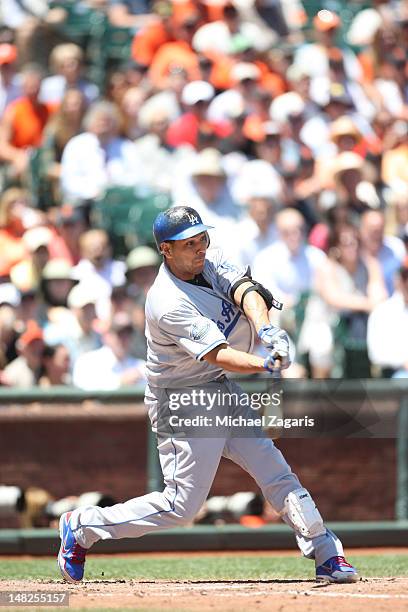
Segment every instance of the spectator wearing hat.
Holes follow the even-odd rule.
[[[241,215],[242,211],[232,197],[227,181],[227,176],[222,163],[222,156],[219,151],[213,148],[206,148],[196,155],[192,161],[190,178],[191,182],[182,187],[179,192],[174,194],[174,202],[188,200],[190,204],[202,217],[206,223],[215,228],[211,233],[212,245],[222,246],[222,239]]]
[[[343,152],[336,157],[332,165],[333,170],[332,175],[332,180],[335,186],[333,191],[322,192],[320,202],[325,202],[327,207],[340,202],[348,207],[350,214],[359,215],[366,210],[380,207],[380,199],[373,184],[375,180],[375,169],[360,156],[352,152]]]
[[[10,270],[10,277],[12,282],[21,292],[31,291],[35,291],[39,288],[43,270],[49,259],[49,252],[48,247],[52,239],[52,231],[47,227],[35,227],[26,231],[23,236],[23,242],[26,248],[28,255],[24,260],[17,264]]]
[[[328,125],[330,137],[330,143],[325,146],[322,154],[317,156],[316,163],[316,177],[321,187],[329,188],[333,186],[333,173],[336,168],[336,160],[337,156],[345,152],[353,152],[359,154],[364,158],[365,156],[361,146],[362,140],[362,134],[351,117],[347,115],[343,115]]]
[[[21,73],[22,96],[8,105],[1,121],[0,128],[0,160],[7,163],[11,164],[11,170],[14,175],[20,176],[25,170],[28,164],[30,147],[39,147],[42,142],[44,128],[51,114],[52,110],[50,106],[42,103],[39,98],[39,94],[43,75],[42,69],[38,66],[31,64],[24,67]]]
[[[58,344],[62,344],[68,349],[72,367],[80,355],[99,349],[102,345],[102,339],[100,334],[97,330],[97,319],[95,307],[96,299],[93,290],[85,283],[79,283],[72,288],[68,295],[67,304],[69,311],[63,318],[48,323],[44,330],[44,338],[47,344],[53,346]]]
[[[25,330],[17,341],[18,357],[5,367],[2,373],[2,381],[5,385],[21,388],[31,387],[37,384],[40,374],[44,347],[43,332],[35,321],[29,321]]]
[[[38,383],[40,387],[48,388],[52,386],[64,386],[70,384],[70,356],[67,348],[62,344],[57,344],[53,346],[45,345],[43,353],[42,364],[42,371]]]
[[[17,58],[17,49],[14,45],[7,43],[0,43],[0,117],[2,116],[7,106],[22,95],[22,90],[19,76],[15,73],[15,66]]]
[[[156,277],[161,260],[157,252],[152,248],[145,246],[140,246],[133,249],[128,255],[126,261],[126,275],[128,284],[133,287],[136,292],[140,293],[145,297],[148,291],[152,285]]]
[[[79,281],[75,278],[72,266],[67,260],[59,258],[49,260],[43,269],[42,274],[41,288],[44,299],[47,306],[52,307],[48,313],[48,319],[53,320],[53,307],[58,307],[54,310],[59,314],[58,306],[66,310],[68,295],[72,288]]]
[[[84,354],[78,358],[74,366],[73,375],[73,385],[85,390],[114,390],[124,386],[133,385],[144,381],[144,361],[135,358],[130,355],[130,348],[133,328],[130,317],[124,313],[120,313],[113,320],[108,331],[103,335],[104,346],[97,350]]]
[[[333,156],[333,143],[331,140],[331,126],[334,121],[346,115],[351,117],[356,124],[362,120],[361,116],[354,112],[354,106],[352,100],[341,83],[332,82],[327,92],[322,96],[318,98],[311,95],[312,100],[317,106],[312,114],[308,116],[302,129],[302,138],[305,144],[314,152],[315,156],[319,156],[323,157],[326,155]],[[363,122],[366,131],[371,132],[367,122]]]
[[[362,139],[362,134],[351,117],[344,115],[333,122],[330,127],[331,139],[337,149],[338,153],[349,151],[355,151]]]
[[[88,105],[97,99],[99,92],[98,87],[81,76],[84,55],[82,49],[77,45],[73,43],[64,43],[54,47],[49,57],[51,75],[42,81],[39,98],[44,103],[55,105],[60,104],[64,97],[68,89],[75,89],[81,92]]]
[[[385,235],[385,216],[383,212],[379,210],[368,210],[361,215],[360,220],[360,235],[362,247],[366,253],[377,260],[381,268],[389,296],[394,292],[394,287],[396,272],[400,268],[406,253],[403,241],[395,236],[389,235]]]
[[[50,258],[62,258],[68,261],[74,266],[78,264],[81,258],[80,243],[80,236],[85,233],[87,226],[85,219],[85,215],[82,207],[65,204],[58,209],[55,219],[55,225],[57,233],[53,237],[53,239],[49,245]]]
[[[378,305],[370,315],[368,322],[367,340],[369,356],[373,364],[381,367],[384,371],[391,370],[395,377],[408,378],[408,262],[406,258],[397,273],[395,291],[386,301]]]
[[[208,109],[210,101],[214,98],[215,91],[212,85],[204,81],[192,81],[183,88],[181,99],[182,104],[186,110],[181,116],[171,123],[167,133],[167,143],[171,146],[176,147],[188,144],[197,149],[199,145],[199,138],[200,132],[213,133],[217,138],[222,138],[228,136],[231,130],[230,125],[223,121],[211,121],[208,116]]]
[[[134,144],[129,140],[119,136],[121,121],[120,114],[116,106],[109,102],[101,101],[91,106],[84,118],[84,124],[85,132],[71,138],[65,147],[61,162],[61,187],[63,195],[68,201],[74,201],[92,199],[102,194],[106,188],[115,185],[136,185],[142,183],[142,178],[138,170],[139,166],[139,161]]]
[[[264,159],[251,159],[243,164],[239,172],[231,180],[231,190],[234,200],[244,207],[251,197],[264,197],[278,201],[282,196],[283,184],[280,176],[273,165]]]

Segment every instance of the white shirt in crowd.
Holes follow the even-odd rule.
[[[403,295],[397,290],[390,298],[376,307],[369,317],[368,321],[367,340],[369,357],[373,364],[384,367],[389,367],[397,369],[402,368],[408,364],[408,307],[404,300]]]
[[[92,133],[86,132],[72,138],[65,147],[62,158],[61,175],[61,185],[64,196],[68,198],[91,199],[100,195],[107,187],[115,185],[130,186],[141,184],[142,178],[139,168],[139,157],[134,143],[124,138],[114,138],[103,148],[98,138]]]
[[[235,262],[244,266],[251,266],[251,269],[258,254],[275,242],[277,238],[277,232],[275,224],[271,222],[265,234],[261,234],[259,227],[252,218],[248,217],[239,222],[233,230],[228,235],[224,236],[224,252]]]
[[[21,27],[27,19],[35,16],[39,18],[44,18],[49,10],[49,0],[1,0],[0,5],[0,23],[12,29],[17,29]]]
[[[14,75],[11,80],[10,85],[6,86],[2,83],[1,74],[0,77],[0,117],[2,116],[8,104],[9,104],[18,98],[22,96],[21,80],[19,75]]]
[[[60,75],[54,75],[47,77],[42,81],[39,98],[41,102],[45,103],[56,104],[60,103],[67,89],[66,80],[64,76]],[[74,86],[82,92],[88,104],[90,104],[98,98],[99,90],[95,84],[82,79],[80,79]]]
[[[88,259],[82,259],[73,269],[73,276],[82,283],[87,286],[88,290],[91,291],[95,298],[96,311],[98,318],[104,320],[110,315],[110,298],[113,287],[120,286],[126,283],[126,266],[124,262],[112,260],[107,261],[102,269],[97,269]]]
[[[395,275],[401,264],[405,256],[405,247],[402,240],[395,236],[385,236],[384,239],[383,245],[378,254],[378,260],[381,266],[381,267],[389,296],[393,293],[394,287]]]
[[[110,347],[105,346],[97,350],[85,353],[78,358],[74,366],[73,375],[73,385],[85,390],[114,390],[120,388],[122,375],[130,369],[140,368],[141,376],[144,380],[144,361],[130,356],[125,357],[122,361],[119,361]]]
[[[278,298],[290,297],[295,303],[303,292],[311,290],[314,284],[316,271],[322,265],[326,259],[325,253],[316,247],[306,244],[302,245],[297,254],[292,255],[284,242],[277,241],[259,253],[255,260],[252,272],[255,279],[269,289]]]

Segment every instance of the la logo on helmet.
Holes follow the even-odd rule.
[[[192,225],[199,224],[199,220],[196,216],[189,213],[187,213],[188,218],[191,224]]]

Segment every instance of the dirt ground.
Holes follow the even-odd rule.
[[[170,612],[174,610],[186,612],[213,612],[217,611],[228,612],[290,612],[324,610],[332,612],[359,612],[363,610],[378,612],[406,612],[408,608],[408,578],[375,578],[361,579],[357,584],[343,585],[332,585],[318,584],[311,580],[211,581],[138,581],[134,580],[96,581],[86,581],[80,585],[42,581],[31,582],[13,581],[1,582],[1,590],[19,590],[49,592],[68,592],[70,596],[69,608],[102,608],[131,609],[146,612]],[[406,549],[358,549],[354,549],[352,554],[381,554],[385,552],[407,552]],[[272,553],[264,552],[254,552],[258,556],[283,554],[281,551]],[[223,553],[227,557],[235,553]]]

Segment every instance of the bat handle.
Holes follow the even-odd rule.
[[[276,358],[275,361],[275,363],[273,369],[272,377],[275,379],[280,379],[281,377],[281,369],[282,361],[280,358]]]

